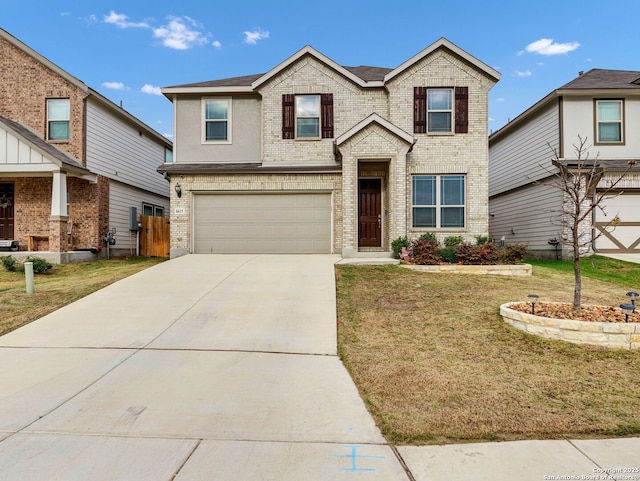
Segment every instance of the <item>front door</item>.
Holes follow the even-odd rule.
[[[0,239],[6,240],[14,238],[14,184],[0,183]]]
[[[382,204],[381,197],[381,179],[375,179],[359,179],[358,199],[359,221],[359,229],[358,233],[359,239],[359,247],[381,247],[382,231],[382,226],[381,210]]]

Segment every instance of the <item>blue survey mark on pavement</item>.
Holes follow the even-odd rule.
[[[350,449],[350,454],[339,455],[337,454],[333,456],[341,458],[347,458],[351,460],[351,467],[347,468],[341,468],[341,470],[346,471],[374,471],[377,469],[370,467],[358,467],[358,460],[367,459],[384,459],[386,456],[374,455],[364,455],[358,454],[357,450],[365,447],[364,446],[348,445],[347,444],[346,448]]]

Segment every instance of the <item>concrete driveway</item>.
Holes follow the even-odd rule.
[[[132,276],[0,338],[0,480],[154,480],[343,480],[352,479],[408,480],[405,471],[375,425],[336,353],[336,327],[334,265],[338,256],[191,256],[175,259]]]

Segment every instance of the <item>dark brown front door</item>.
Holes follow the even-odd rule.
[[[381,247],[381,225],[382,221],[381,216],[381,179],[359,179],[358,201],[359,217],[359,247]]]
[[[0,239],[13,239],[14,233],[14,184],[0,183]]]

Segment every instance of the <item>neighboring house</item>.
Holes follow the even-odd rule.
[[[343,67],[311,47],[305,47],[267,73],[164,88],[163,93],[174,103],[175,151],[173,162],[158,169],[171,177],[171,256],[195,253],[337,253],[346,257],[390,255],[392,240],[405,235],[413,239],[426,232],[435,232],[440,238],[457,234],[471,240],[488,232],[488,92],[498,80],[500,74],[445,39],[440,39],[396,68]]]
[[[0,28],[0,246],[10,240],[18,240],[20,251],[39,251],[36,255],[62,263],[81,257],[80,253],[105,247],[104,236],[115,229],[116,243],[110,252],[114,255],[137,253],[136,232],[129,229],[130,207],[136,207],[136,214],[167,215],[169,207],[169,184],[156,169],[171,156],[172,143],[127,112]]]
[[[640,131],[640,71],[628,71],[593,69],[555,90],[489,137],[490,234],[497,240],[528,245],[530,253],[541,258],[569,257],[572,252],[569,245],[555,247],[553,242],[569,238],[568,232],[563,232],[560,220],[563,198],[561,191],[551,186],[557,169],[551,164],[556,150],[561,161],[571,164],[576,160],[575,146],[580,136],[588,139],[588,157],[609,170],[600,183],[598,188],[605,189],[626,167],[629,160],[640,160],[640,136],[635,134]],[[637,166],[622,179],[614,195],[603,200],[601,209],[595,209],[593,218],[585,224],[583,233],[593,239],[591,250],[602,253],[621,253],[640,252],[640,173]],[[616,228],[606,227],[616,218]],[[603,233],[598,238],[594,233]]]

